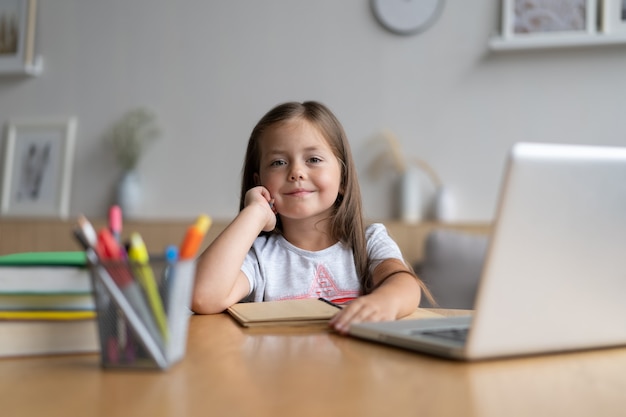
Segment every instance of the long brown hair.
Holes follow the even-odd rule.
[[[253,129],[248,144],[242,174],[242,184],[240,198],[240,211],[244,208],[245,195],[248,190],[256,186],[254,174],[260,172],[260,148],[259,141],[263,133],[271,126],[296,119],[302,119],[319,129],[341,165],[341,174],[340,193],[337,198],[330,223],[330,232],[332,238],[342,242],[352,248],[356,268],[364,293],[369,292],[372,288],[372,279],[369,267],[371,260],[368,259],[367,253],[361,195],[356,170],[348,140],[342,125],[332,112],[323,104],[313,101],[300,102],[286,102],[275,107],[265,114]],[[280,221],[276,226],[280,230]]]
[[[331,237],[346,244],[352,249],[356,269],[361,285],[363,293],[367,294],[374,289],[370,266],[375,260],[368,257],[366,243],[361,194],[351,150],[344,130],[340,122],[325,105],[314,101],[300,102],[286,102],[275,107],[263,116],[254,128],[249,139],[242,174],[242,181],[239,210],[244,209],[246,192],[258,185],[255,180],[255,174],[260,172],[260,139],[265,131],[272,126],[296,119],[304,119],[319,130],[341,164],[341,175],[340,192],[335,202],[332,218],[330,220],[330,229]],[[414,276],[425,295],[433,305],[437,305],[430,291],[413,271],[409,264],[405,264],[406,271],[397,270],[391,273],[406,272]],[[276,230],[281,231],[280,215],[278,216]],[[383,277],[383,281],[388,277]]]

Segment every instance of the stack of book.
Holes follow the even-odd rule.
[[[95,305],[93,297],[91,278],[84,252],[31,252],[0,256],[0,341],[0,356],[16,356],[69,353],[95,352],[99,350]]]

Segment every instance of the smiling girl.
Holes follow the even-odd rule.
[[[282,104],[269,111],[258,123],[251,133],[244,164],[239,214],[199,257],[192,306],[195,313],[206,314],[222,312],[234,303],[322,297],[345,305],[329,323],[339,333],[347,333],[350,324],[363,321],[395,320],[413,312],[418,306],[424,285],[405,263],[397,244],[390,238],[383,224],[364,225],[360,190],[350,149],[343,127],[330,110],[321,103],[309,101],[303,103],[291,102]]]

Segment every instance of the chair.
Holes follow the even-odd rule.
[[[428,234],[425,243],[423,260],[414,269],[430,290],[439,306],[433,306],[424,296],[419,307],[433,307],[463,309],[472,309],[488,244],[489,236],[446,229],[435,229]]]

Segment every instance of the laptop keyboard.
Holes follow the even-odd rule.
[[[429,330],[427,331],[423,330],[412,332],[415,334],[419,334],[431,336],[444,339],[457,341],[461,342],[465,342],[468,334],[469,328],[465,327],[461,328],[456,328],[436,330]]]

